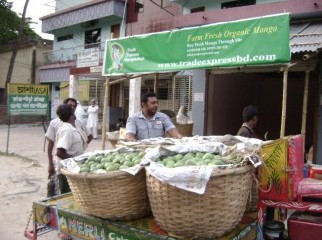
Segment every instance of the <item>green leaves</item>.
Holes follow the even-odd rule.
[[[12,6],[12,3],[8,2],[6,1],[8,0],[0,0],[0,23],[1,21],[0,28],[0,51],[5,49],[5,47],[8,43],[10,41],[15,40],[18,38],[19,26],[21,19],[21,17],[15,12],[11,10]],[[36,33],[30,28],[31,20],[31,18],[26,18],[25,20],[25,24],[23,30],[23,35],[32,37],[34,39],[40,39],[40,36]]]

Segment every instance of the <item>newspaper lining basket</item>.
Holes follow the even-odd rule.
[[[163,183],[148,173],[146,173],[148,194],[152,212],[156,221],[161,228],[172,234],[180,236],[192,238],[205,237],[219,237],[231,230],[240,222],[245,211],[247,201],[250,191],[252,177],[253,167],[248,165],[232,169],[213,170],[204,194],[201,195],[176,188],[166,183]]]
[[[85,214],[93,215],[94,216],[116,220],[127,220],[140,218],[145,216],[150,212],[145,180],[145,171],[141,170],[136,176],[123,171],[114,171],[106,174],[84,173],[75,174],[62,169],[62,173],[66,176],[76,202],[81,206]]]

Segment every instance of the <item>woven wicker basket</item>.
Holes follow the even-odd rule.
[[[193,127],[193,123],[189,124],[175,124],[175,126],[179,132],[182,136],[188,137],[192,136]],[[169,137],[168,133],[167,135],[166,133],[166,137]]]
[[[211,177],[207,185],[206,192],[202,195],[182,190],[167,184],[159,181],[151,175],[147,173],[147,186],[152,212],[157,223],[165,230],[172,234],[189,238],[208,237],[218,237],[231,230],[240,222],[245,211],[247,201],[251,185],[251,180],[253,167],[248,165],[243,167],[233,169],[217,170],[213,170]]]
[[[83,209],[84,213],[95,216],[115,220],[127,220],[140,218],[146,216],[150,211],[150,210],[146,188],[145,175],[145,171],[141,171],[135,176],[132,175],[123,171],[116,171],[105,174],[97,174],[91,173],[87,174],[83,173],[79,174],[74,174],[62,169],[62,173],[66,176],[72,191],[74,197],[76,201]]]
[[[258,188],[255,180],[252,180],[251,194],[249,194],[249,195],[246,207],[246,212],[253,212],[257,211],[258,195]]]

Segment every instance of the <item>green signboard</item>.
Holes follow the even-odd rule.
[[[261,65],[285,63],[290,62],[289,31],[289,14],[280,14],[258,18],[241,20],[232,22],[219,23],[158,33],[134,36],[123,38],[110,40],[106,42],[104,61],[103,75],[107,76],[137,73],[176,71],[191,69],[219,67],[229,67],[249,65]]]
[[[58,212],[59,226],[60,231],[73,236],[77,237],[77,239],[94,240],[139,240],[143,239],[148,240],[173,240],[177,239],[177,238],[166,235],[154,233],[151,231],[154,229],[146,229],[151,227],[151,218],[145,218],[138,220],[129,221],[134,225],[142,223],[145,227],[145,229],[137,227],[125,225],[123,221],[111,221],[98,218],[87,215],[80,214],[76,214],[68,210],[69,209],[58,208]],[[153,227],[155,224],[153,220]]]
[[[22,84],[8,83],[8,112],[9,116],[18,115],[40,116],[44,116],[48,115],[49,109],[49,85],[26,84]]]

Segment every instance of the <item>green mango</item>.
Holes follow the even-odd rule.
[[[226,164],[222,161],[217,159],[215,160],[211,161],[217,165],[224,165]]]
[[[196,165],[196,161],[193,159],[188,159],[187,161],[186,159],[185,166],[192,166]]]
[[[137,159],[136,161],[133,161],[134,165],[139,164],[141,163],[141,159]]]
[[[183,157],[183,155],[182,154],[178,154],[174,156],[174,159],[177,161],[181,160]]]
[[[86,173],[90,172],[90,168],[86,166],[84,166],[80,168],[80,172],[82,173]]]
[[[210,153],[208,153],[204,154],[204,156],[202,158],[203,160],[208,159],[212,159],[210,160],[214,159],[214,154]]]
[[[125,156],[126,161],[127,160],[131,160],[130,161],[134,158],[133,154],[129,154]]]
[[[108,162],[104,164],[104,167],[107,171],[107,168],[111,165],[113,164],[109,162]]]
[[[221,162],[223,161],[217,160],[213,160],[207,165],[210,166],[216,166],[223,165],[226,163]]]
[[[120,170],[130,168],[126,165],[121,165],[119,169]]]
[[[213,160],[209,159],[204,159],[206,160],[202,160],[205,164],[206,165],[208,164]]]
[[[174,158],[170,156],[167,157],[162,160],[165,165],[167,165],[165,164],[169,161],[173,161],[174,163]]]
[[[88,160],[91,161],[95,161],[96,157],[96,154],[89,156]]]
[[[129,161],[125,161],[122,165],[127,165],[125,166],[132,167],[134,165],[133,162],[128,160]]]
[[[207,163],[203,160],[199,161],[195,164],[198,166],[204,166],[208,164],[209,163]]]
[[[183,157],[183,159],[188,160],[186,159],[191,159],[195,157],[194,153],[188,152],[190,153],[186,153]]]
[[[176,162],[174,166],[175,168],[184,166],[184,163],[182,162],[178,162],[180,161]]]
[[[175,166],[175,162],[170,160],[170,161],[167,162],[165,166],[169,168],[174,168]]]
[[[103,156],[98,156],[95,158],[95,162],[96,162],[100,163],[103,158]]]
[[[90,171],[93,172],[96,170],[101,169],[96,166],[92,168],[91,167]]]
[[[146,152],[141,152],[137,155],[142,158],[143,156],[144,158],[145,153]]]
[[[141,157],[137,156],[133,158],[132,161],[133,162],[141,161]]]
[[[206,154],[202,152],[197,152],[196,155],[196,157],[201,158]]]

